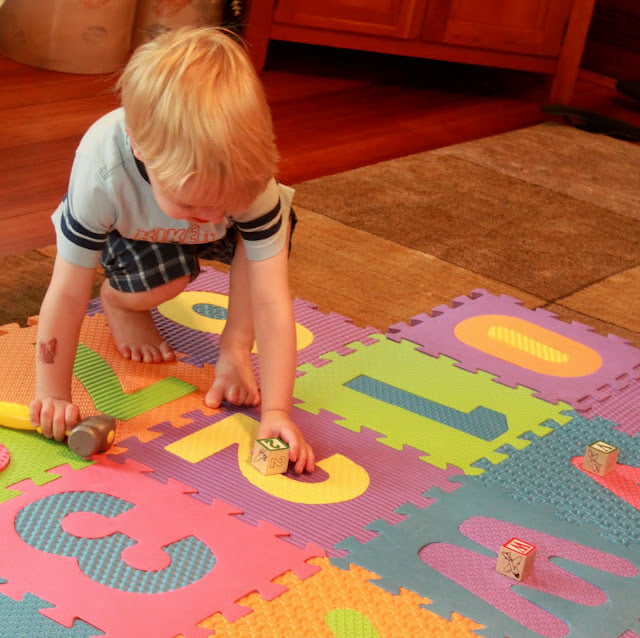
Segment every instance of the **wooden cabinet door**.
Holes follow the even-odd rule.
[[[429,0],[422,36],[425,40],[452,45],[543,56],[554,56],[559,53],[573,0]]]
[[[274,16],[274,22],[292,25],[407,39],[415,39],[419,37],[422,27],[427,0],[279,0]]]

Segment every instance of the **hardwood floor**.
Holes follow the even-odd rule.
[[[284,43],[272,43],[262,77],[272,109],[281,155],[280,180],[291,184],[393,158],[524,127],[552,118],[540,111],[548,90],[545,77],[526,73]],[[49,217],[65,190],[74,150],[85,129],[99,116],[117,106],[118,100],[113,91],[115,76],[80,76],[37,69],[0,57],[0,255],[15,254],[54,243]],[[578,83],[573,105],[624,120],[640,127],[640,105],[614,91],[613,85],[587,73]]]

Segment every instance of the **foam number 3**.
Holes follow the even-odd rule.
[[[24,542],[38,550],[60,556],[74,558],[85,575],[95,582],[120,591],[139,593],[167,593],[194,583],[209,573],[215,565],[215,557],[206,545],[193,536],[187,537],[157,550],[154,555],[169,566],[159,569],[142,569],[129,565],[123,558],[130,549],[138,546],[138,541],[118,532],[106,532],[104,536],[87,538],[68,533],[63,527],[63,519],[69,515],[78,512],[95,514],[111,519],[130,510],[134,505],[122,499],[98,492],[65,492],[45,497],[28,505],[17,514],[15,521],[16,531]],[[109,558],[110,569],[105,569],[105,557]]]
[[[303,483],[283,475],[264,476],[251,465],[252,443],[257,434],[258,422],[243,414],[234,414],[214,424],[197,431],[167,446],[166,450],[192,463],[197,463],[214,454],[234,444],[238,444],[238,466],[245,479],[266,493],[291,502],[309,504],[328,504],[342,502],[357,498],[368,489],[370,480],[365,469],[343,455],[335,454],[316,463],[317,467],[321,469],[330,476],[327,480],[317,483]]]

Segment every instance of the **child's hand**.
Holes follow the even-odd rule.
[[[73,428],[78,422],[80,418],[79,408],[68,400],[49,398],[43,399],[36,399],[31,402],[29,408],[30,418],[33,425],[40,427],[44,436],[48,438],[53,438],[58,441],[64,440],[67,432]]]
[[[315,457],[312,449],[306,442],[300,430],[293,422],[287,412],[278,410],[268,410],[263,412],[257,438],[269,438],[276,437],[287,443],[290,448],[290,461],[295,463],[294,469],[297,473],[301,473],[305,471],[312,472],[315,467]]]

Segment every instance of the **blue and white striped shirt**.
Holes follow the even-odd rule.
[[[105,115],[92,125],[82,139],[76,152],[67,193],[52,217],[57,235],[57,249],[60,255],[72,263],[86,267],[97,266],[108,233],[115,230],[126,238],[162,243],[198,244],[212,242],[224,236],[229,224],[235,224],[244,242],[248,258],[252,260],[263,260],[276,254],[287,244],[289,215],[294,191],[272,179],[265,190],[247,210],[228,219],[226,224],[198,223],[170,218],[159,207],[155,200],[143,165],[134,157],[125,127],[123,109],[118,109]]]

